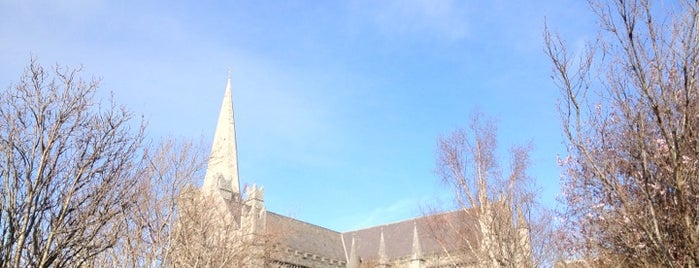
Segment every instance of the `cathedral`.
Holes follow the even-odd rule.
[[[476,218],[477,213],[469,213],[468,209],[435,214],[347,232],[340,232],[325,228],[266,210],[264,202],[264,191],[262,187],[253,186],[241,191],[239,181],[234,117],[230,77],[226,87],[207,168],[201,191],[206,194],[216,196],[232,219],[232,223],[243,232],[260,236],[269,233],[279,233],[275,236],[273,250],[259,255],[257,260],[248,266],[253,267],[316,267],[320,268],[341,267],[357,268],[362,267],[470,267],[479,266],[479,258],[472,253],[474,249],[484,246],[483,226]]]

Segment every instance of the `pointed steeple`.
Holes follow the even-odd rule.
[[[422,256],[421,244],[419,240],[418,230],[416,221],[413,221],[414,224],[413,235],[412,256],[409,267],[412,268],[421,268],[425,267],[424,262],[425,264],[425,261]]]
[[[352,234],[351,248],[348,262],[346,267],[351,268],[359,268],[360,264],[360,258],[357,251],[357,245],[355,240],[355,236],[356,235]]]
[[[422,252],[420,243],[419,238],[417,226],[416,222],[414,222],[413,238],[412,253],[413,254],[412,259],[415,260],[421,260],[422,258]]]
[[[527,222],[523,212],[521,206],[517,206],[516,208],[517,216],[517,227],[520,228],[527,228]]]
[[[229,74],[216,129],[202,190],[211,192],[221,189],[232,192],[237,195],[240,195],[240,190],[238,174],[237,149],[232,96],[231,89],[231,79]]]
[[[379,259],[379,263],[380,265],[384,265],[388,264],[389,258],[388,260],[388,256],[386,252],[386,246],[384,236],[383,228],[381,228],[380,238],[379,247],[379,253],[378,251]]]
[[[517,249],[515,257],[516,265],[522,267],[531,267],[531,256],[531,246],[529,232],[529,225],[523,212],[521,206],[517,206],[517,225],[518,243],[519,243],[516,247]]]

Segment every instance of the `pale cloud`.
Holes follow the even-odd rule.
[[[462,2],[450,0],[400,0],[378,1],[368,1],[360,0],[354,3],[357,10],[357,15],[364,19],[368,19],[382,34],[393,35],[425,35],[442,38],[450,40],[456,40],[466,38],[468,31],[467,14],[463,13],[467,9],[463,6]]]
[[[361,217],[355,217],[355,219],[363,218],[363,220],[359,221],[356,225],[352,226],[352,231],[370,226],[375,226],[381,224],[387,224],[389,223],[408,219],[422,215],[419,208],[429,200],[429,197],[424,196],[422,197],[402,199],[390,204],[387,206],[380,207],[373,209],[369,214],[362,213]]]

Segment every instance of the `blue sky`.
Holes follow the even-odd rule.
[[[501,149],[505,150],[512,144],[534,142],[532,174],[541,188],[542,203],[554,207],[559,175],[556,156],[565,153],[556,106],[558,93],[550,78],[550,65],[543,52],[542,32],[545,20],[575,47],[594,36],[594,23],[583,0],[509,1],[390,0],[308,1],[31,1],[0,0],[0,87],[17,81],[31,54],[45,64],[85,65],[85,74],[101,77],[104,96],[112,92],[117,101],[147,119],[150,137],[173,136],[203,139],[207,147],[212,139],[229,67],[233,68],[232,80],[242,184],[264,185],[267,209],[329,228],[342,231],[419,216],[425,206],[449,207],[449,191],[434,174],[436,138],[466,124],[474,109],[498,119]]]

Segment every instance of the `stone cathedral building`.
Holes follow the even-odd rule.
[[[472,215],[461,210],[437,214],[346,232],[340,232],[325,228],[266,210],[264,203],[264,192],[262,187],[253,186],[246,189],[244,195],[241,191],[239,181],[234,117],[230,77],[226,87],[203,185],[202,192],[213,195],[223,202],[226,210],[234,220],[232,224],[249,234],[263,234],[267,232],[278,232],[282,233],[275,242],[275,250],[267,254],[261,254],[259,260],[250,266],[259,267],[316,267],[320,268],[341,267],[409,267],[413,268],[428,267],[474,267],[477,263],[477,259],[467,253],[469,248],[479,247],[483,241],[479,225]]]

